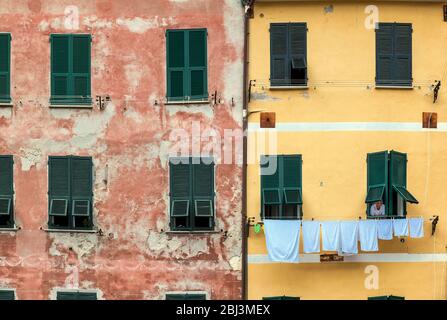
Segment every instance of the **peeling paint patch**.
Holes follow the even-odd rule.
[[[152,254],[156,256],[168,257],[178,259],[185,259],[198,256],[199,254],[208,253],[210,249],[207,243],[206,238],[196,238],[195,241],[191,241],[187,238],[178,237],[160,233],[150,231],[147,241],[147,245]]]
[[[41,160],[43,156],[42,153],[41,149],[37,148],[21,148],[20,151],[21,167],[23,171],[29,171],[32,167],[41,163],[42,162]]]
[[[209,104],[201,104],[197,105],[191,104],[187,105],[183,105],[177,104],[179,105],[166,105],[166,110],[168,114],[168,115],[172,116],[180,112],[202,114],[211,119],[214,115],[214,108]]]
[[[136,17],[132,19],[127,19],[119,18],[115,21],[118,25],[127,27],[131,32],[140,34],[144,33],[150,29],[168,26],[168,18],[161,18],[157,16],[153,18],[145,19],[140,17]],[[169,19],[169,23],[172,23],[171,19]]]
[[[269,95],[265,92],[252,92],[251,95],[251,99],[253,100],[270,101],[278,101],[282,99],[272,96]]]
[[[94,252],[98,242],[97,235],[95,234],[77,234],[55,233],[50,233],[50,237],[53,241],[49,249],[49,254],[52,256],[62,256],[67,255],[59,250],[59,246],[64,248],[68,248],[77,254],[78,258],[81,258],[91,254]]]

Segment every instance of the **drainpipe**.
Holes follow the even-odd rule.
[[[244,21],[244,35],[243,78],[243,155],[242,178],[242,281],[242,299],[247,301],[248,293],[248,242],[249,228],[247,214],[247,150],[248,106],[247,88],[248,82],[248,54],[249,44],[248,40],[249,30],[249,22],[250,16],[255,0],[241,0],[245,10]]]

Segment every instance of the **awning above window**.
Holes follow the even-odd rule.
[[[368,188],[368,191],[365,203],[371,203],[379,201],[383,201],[383,196],[385,188],[386,187],[382,185],[380,186],[373,186]]]
[[[397,186],[393,185],[393,187],[400,195],[405,201],[412,203],[419,203],[417,199],[404,187],[400,186]]]
[[[279,189],[263,189],[263,200],[264,204],[269,205],[281,204],[281,200],[280,193]]]
[[[302,198],[301,189],[299,188],[286,188],[288,189],[284,189],[285,203],[288,204],[302,204]]]

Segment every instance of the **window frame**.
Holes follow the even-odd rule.
[[[67,156],[49,156],[48,161],[48,226],[50,230],[67,230],[78,231],[93,230],[94,228],[93,213],[94,176],[93,172],[94,168],[93,163],[93,158],[89,156],[77,156],[69,155]],[[90,197],[73,195],[73,177],[74,173],[72,164],[74,160],[88,160],[90,163],[90,174],[89,178],[91,186],[91,193]],[[51,180],[52,174],[52,168],[51,161],[54,159],[63,159],[68,161],[68,179],[67,183],[69,187],[68,193],[66,196],[54,195],[53,193]],[[78,216],[73,214],[73,205],[76,200],[89,200],[89,212],[88,216]],[[55,215],[51,213],[52,205],[54,200],[66,200],[66,215]],[[88,221],[88,226],[85,227],[77,226],[75,221],[76,217],[87,217]],[[60,226],[54,223],[54,217],[67,217],[67,225]]]
[[[303,209],[302,174],[302,154],[287,154],[285,155],[261,155],[260,178],[261,182],[260,184],[261,188],[260,192],[261,214],[260,212],[261,219],[272,219],[287,220],[291,219],[296,220],[301,220],[303,217]],[[300,164],[297,172],[299,176],[295,187],[285,186],[284,179],[284,159],[288,158],[295,158]],[[278,178],[278,184],[276,187],[270,186],[264,186],[265,182],[263,178],[262,169],[263,171],[262,165],[268,163],[267,159],[275,157],[277,162],[276,167]],[[279,203],[274,202],[272,203],[266,203],[264,199],[264,191],[277,190],[279,197]],[[286,190],[298,190],[301,202],[302,203],[294,203],[286,201]],[[272,209],[277,208],[278,216],[266,216],[266,206],[268,206]],[[296,214],[291,215],[287,213],[286,206],[292,207],[296,206]]]
[[[378,22],[378,28],[375,29],[376,35],[375,34],[376,50],[376,60],[375,58],[376,68],[375,82],[377,88],[388,88],[386,87],[395,88],[413,88],[413,35],[413,28],[412,23],[384,22]],[[380,79],[379,75],[381,74],[379,65],[379,61],[380,57],[387,55],[392,60],[391,67],[394,73],[396,69],[396,60],[399,58],[407,57],[409,65],[410,79],[396,79],[394,74],[392,75],[392,79]],[[405,54],[396,53],[396,26],[405,26],[410,28],[410,51],[409,55]],[[386,27],[392,27],[392,42],[393,54],[379,54],[379,35],[381,26]]]
[[[188,232],[192,233],[197,232],[202,232],[206,231],[211,232],[215,230],[216,220],[216,163],[212,157],[170,157],[168,161],[169,163],[169,222],[170,230],[174,232]],[[212,180],[213,188],[211,197],[197,196],[194,193],[194,165],[213,165]],[[174,184],[172,170],[171,166],[175,166],[177,164],[188,165],[189,185],[189,196],[176,196],[173,192],[172,188]],[[210,200],[211,204],[212,214],[209,216],[197,216],[195,207],[196,205],[196,200]],[[188,201],[188,216],[176,217],[172,215],[173,206],[175,201]],[[196,225],[198,223],[194,220],[198,218],[209,219],[208,227],[200,227]],[[176,218],[186,218],[187,225],[183,227],[176,226]]]
[[[270,33],[270,76],[269,80],[271,88],[306,88],[308,85],[308,52],[307,35],[308,31],[307,22],[288,22],[286,23],[270,23],[269,27]],[[273,46],[272,27],[282,27],[287,27],[286,35],[287,43],[287,47],[285,56],[287,68],[287,73],[285,79],[272,79],[274,74],[274,64],[275,56],[279,56],[274,54],[273,53]],[[304,46],[304,54],[293,54],[290,49],[291,45],[291,34],[290,27],[292,26],[299,26],[305,28]],[[292,78],[293,60],[295,59],[303,59],[304,67],[298,69],[304,69],[304,76],[303,83],[292,83]]]
[[[208,28],[193,28],[191,29],[166,29],[166,98],[167,102],[201,102],[208,101],[209,97],[208,86]],[[190,49],[189,34],[195,31],[201,31],[205,33],[205,41],[204,48],[205,64],[202,68],[197,66],[191,67],[189,59]],[[184,55],[184,67],[170,67],[170,53],[171,55],[169,36],[174,33],[183,33],[184,37],[183,41]],[[191,89],[191,72],[200,70],[204,72],[203,87],[204,94],[192,96]],[[183,87],[183,97],[173,97],[172,94],[171,75],[171,71],[182,71],[183,75],[182,81]]]
[[[91,82],[92,74],[91,70],[92,50],[92,35],[83,33],[71,33],[69,34],[53,33],[50,36],[50,104],[54,106],[67,105],[74,105],[87,106],[92,104],[92,93]],[[89,49],[88,62],[88,73],[75,73],[73,69],[74,64],[73,61],[73,39],[76,37],[84,37],[89,39],[88,44],[89,44],[88,51]],[[53,38],[68,38],[68,71],[64,73],[53,72],[53,59],[54,55],[53,48]],[[78,97],[74,96],[74,86],[75,82],[73,78],[77,76],[84,76],[87,80],[87,96]],[[56,96],[54,91],[55,89],[55,76],[67,76],[67,95],[63,96]]]
[[[11,44],[12,40],[12,36],[11,33],[5,32],[1,32],[0,36],[4,36],[8,37],[7,46],[8,44],[7,51],[7,71],[0,71],[0,76],[2,75],[6,76],[6,92],[5,96],[0,96],[0,104],[10,104],[12,100],[11,97],[11,60],[12,48]]]

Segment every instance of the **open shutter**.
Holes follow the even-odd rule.
[[[394,24],[394,53],[395,61],[394,78],[397,85],[410,86],[412,83],[412,24]]]
[[[394,151],[390,151],[390,188],[389,192],[390,196],[390,206],[393,210],[393,212],[399,213],[399,209],[398,205],[399,197],[406,202],[414,203],[418,203],[417,199],[407,190],[407,156],[406,154]],[[406,208],[404,203],[403,208],[403,214],[406,214]]]
[[[176,162],[170,161],[170,212],[171,218],[182,217],[188,217],[191,210],[191,191],[190,164],[181,161],[177,164]]]
[[[291,85],[307,85],[307,27],[306,23],[293,23],[289,25],[289,30],[288,34],[289,38],[289,63],[291,79]]]
[[[67,216],[70,199],[70,162],[68,157],[49,157],[49,212],[50,216]]]
[[[214,217],[214,193],[215,195],[214,186],[214,163],[208,161],[204,162],[204,159],[201,159],[202,163],[198,164],[193,164],[193,187],[194,209],[194,215],[197,217]]]
[[[70,65],[69,56],[70,39],[69,35],[51,35],[51,103],[59,103],[65,99],[66,99],[69,94],[70,90],[69,79],[70,70],[69,65]]]
[[[10,50],[11,34],[0,34],[0,102],[4,103],[8,103],[11,101],[10,96]]]
[[[207,33],[206,29],[198,29],[188,31],[188,67],[188,75],[189,79],[188,84],[189,88],[188,89],[189,95],[192,100],[196,100],[203,99],[208,97],[207,86]]]
[[[84,103],[88,102],[91,103],[90,69],[91,61],[91,35],[73,35],[72,40],[72,65],[73,67],[70,84],[70,91],[73,92],[73,103]]]
[[[186,59],[185,61],[186,53],[186,32],[183,30],[167,30],[167,35],[167,100],[186,100]]]
[[[379,23],[379,27],[376,31],[376,83],[379,85],[387,85],[391,84],[394,78],[393,72],[394,66],[394,45],[393,28],[393,24],[387,23]]]
[[[283,86],[290,85],[290,62],[288,56],[288,24],[270,24],[270,57],[271,55],[270,64],[270,81],[272,86]]]
[[[369,153],[367,156],[367,194],[365,202],[368,204],[367,212],[369,216],[371,203],[373,203],[381,199],[385,205],[385,212],[388,212],[387,198],[388,182],[388,151],[383,151],[381,152]]]

